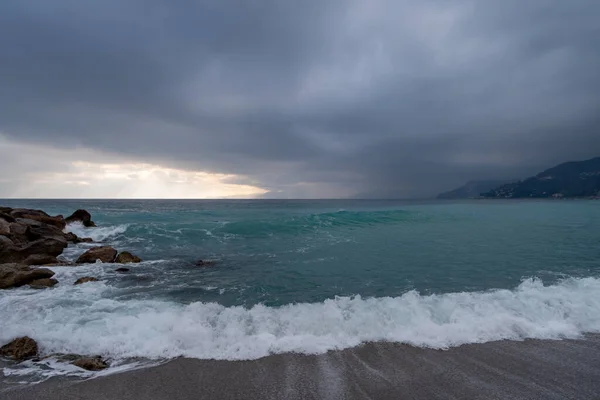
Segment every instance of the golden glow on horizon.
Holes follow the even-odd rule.
[[[244,181],[245,176],[178,169],[150,163],[121,162],[122,156],[111,154],[105,154],[84,148],[60,149],[33,144],[19,143],[7,140],[0,133],[0,165],[11,172],[0,179],[0,197],[29,198],[152,198],[179,199],[232,198],[255,198],[269,191],[249,183],[237,183]]]
[[[110,164],[76,161],[71,163],[72,171],[66,173],[62,172],[46,173],[37,180],[35,184],[49,184],[56,183],[68,186],[111,188],[110,193],[96,193],[91,197],[160,198],[175,198],[179,199],[196,198],[254,197],[267,193],[267,190],[255,186],[244,184],[228,183],[233,180],[239,178],[238,175],[210,173],[198,171],[189,171],[163,167],[156,165],[144,163],[136,163]]]

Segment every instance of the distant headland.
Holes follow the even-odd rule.
[[[589,198],[600,199],[600,156],[587,160],[566,162],[546,170],[534,176],[522,180],[505,182],[489,181],[472,181],[463,186],[452,191],[443,193],[437,196],[438,199],[485,198],[510,198],[514,199],[525,198]]]

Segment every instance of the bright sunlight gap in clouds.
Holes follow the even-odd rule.
[[[12,198],[48,197],[52,198],[161,198],[182,199],[201,198],[252,198],[268,193],[265,189],[247,184],[234,183],[244,178],[240,175],[211,173],[200,171],[192,171],[163,167],[159,165],[140,162],[126,162],[102,153],[83,148],[56,150],[51,150],[35,145],[12,142],[0,136],[0,156],[4,160],[12,159],[10,165],[15,167],[0,179],[0,188]],[[21,157],[25,154],[30,157]]]

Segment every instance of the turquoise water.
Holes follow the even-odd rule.
[[[397,296],[413,288],[424,294],[516,287],[524,277],[538,277],[549,283],[565,276],[596,276],[600,271],[600,202],[499,202],[481,201],[461,203],[432,202],[424,204],[388,201],[79,201],[57,201],[17,202],[21,206],[41,208],[51,213],[67,215],[79,206],[88,209],[101,228],[128,225],[124,231],[106,239],[119,249],[129,250],[147,260],[164,260],[160,274],[168,273],[174,280],[152,289],[152,295],[184,302],[215,301],[225,305],[278,305],[296,302],[318,302],[337,295]],[[216,260],[217,264],[210,268],[198,268],[191,265],[198,259]],[[203,289],[208,286],[226,290],[222,293]]]
[[[368,341],[389,341],[442,349],[467,343],[506,339],[579,337],[587,332],[600,332],[600,201],[479,201],[457,202],[337,201],[175,201],[9,200],[1,205],[42,209],[50,213],[67,215],[79,207],[90,211],[99,228],[67,227],[73,232],[139,255],[145,262],[131,266],[128,274],[117,274],[111,264],[53,268],[60,283],[52,289],[37,291],[25,287],[0,293],[0,319],[6,323],[0,333],[0,343],[25,334],[38,339],[43,354],[66,353],[99,354],[110,359],[115,368],[127,368],[143,360],[164,360],[179,356],[224,359],[252,359],[283,352],[316,353],[355,346]],[[57,362],[44,361],[4,369],[4,374],[17,380],[28,374],[46,377],[56,374],[84,374]],[[82,244],[68,248],[64,255],[72,260],[92,245]],[[97,276],[101,281],[73,287],[73,281],[82,276]],[[199,259],[216,261],[211,267],[194,266]]]

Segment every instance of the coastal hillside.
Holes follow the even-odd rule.
[[[450,191],[442,193],[437,196],[438,199],[463,199],[480,197],[481,193],[489,191],[497,187],[513,182],[515,180],[480,180],[476,181],[470,181],[460,187]]]
[[[482,193],[482,197],[491,198],[548,198],[552,197],[556,198],[595,197],[600,196],[600,156],[589,160],[574,162],[567,162],[546,170],[533,177],[528,178],[517,182],[502,185],[486,192]]]

